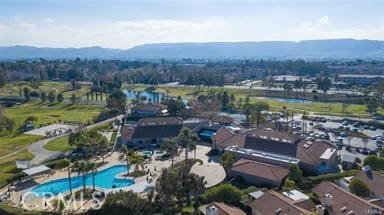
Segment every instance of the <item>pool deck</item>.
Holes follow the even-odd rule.
[[[28,198],[28,201],[22,205],[19,198],[39,184],[58,179],[67,177],[67,172],[66,168],[61,170],[56,170],[52,175],[43,175],[16,186],[16,190],[11,192],[11,205],[28,209],[32,209],[46,211],[44,199],[38,197]],[[143,193],[150,187],[155,187],[157,177],[161,174],[162,170],[171,166],[171,159],[163,161],[158,161],[154,159],[157,154],[153,154],[152,161],[147,162],[144,166],[145,171],[149,171],[151,176],[147,175],[141,177],[135,178],[135,184],[123,188],[105,189],[102,191],[109,193],[117,192],[121,190],[127,191],[130,190],[137,193]],[[220,183],[225,177],[225,172],[221,165],[217,163],[218,158],[207,157],[206,153],[210,150],[210,147],[197,145],[196,158],[203,160],[204,164],[202,165],[195,165],[192,169],[193,172],[206,177],[207,187]],[[80,202],[74,201],[64,210],[71,213],[83,212],[94,206],[97,204],[90,201]],[[119,160],[120,153],[114,151],[105,158],[105,164],[99,168],[99,171],[119,164],[126,164],[125,161]],[[174,158],[174,163],[184,160],[184,154],[182,151],[179,156]],[[195,152],[189,152],[189,158],[193,158]],[[0,191],[0,193],[4,193],[7,189],[7,186]],[[152,179],[149,184],[147,181],[147,177]],[[130,170],[135,169],[131,167]]]

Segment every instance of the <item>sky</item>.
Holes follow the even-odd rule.
[[[0,46],[19,45],[28,45],[40,47],[80,47],[99,46],[109,48],[127,49],[138,45],[150,43],[199,42],[228,41],[234,42],[241,41],[298,41],[302,40],[344,38],[384,40],[384,0],[247,0],[136,0],[0,0]]]

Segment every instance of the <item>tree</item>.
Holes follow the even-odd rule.
[[[70,160],[69,160],[65,158],[61,160],[57,163],[56,168],[67,168],[68,178],[69,187],[70,191],[70,195],[72,195],[72,190],[71,173],[71,164]]]
[[[226,169],[227,170],[232,167],[232,166],[234,163],[234,158],[233,154],[232,154],[228,152],[224,152],[220,159],[221,159],[223,165]]]
[[[376,155],[369,155],[364,159],[363,164],[365,166],[370,166],[372,169],[377,171],[384,170],[384,158],[377,157]]]
[[[124,155],[126,160],[127,172],[127,177],[129,173],[129,159],[128,150],[126,146],[127,145],[122,145],[120,148],[120,153]]]
[[[86,175],[89,170],[90,166],[88,163],[89,162],[83,161],[79,161],[74,163],[73,167],[75,171],[82,174],[83,187],[83,191],[85,191],[86,187]]]
[[[41,92],[40,96],[41,100],[43,103],[47,101],[47,97],[48,97],[46,92],[42,91],[44,92]]]
[[[128,214],[143,215],[147,215],[152,214],[153,207],[148,200],[142,198],[137,194],[132,191],[120,191],[118,192],[112,193],[107,196],[101,210],[102,214],[117,215]]]
[[[299,165],[294,164],[290,164],[288,170],[289,170],[288,177],[291,181],[292,180],[298,184],[300,184],[302,182],[303,178],[302,172],[298,166]]]
[[[171,164],[173,167],[174,161],[174,157],[178,152],[178,148],[176,140],[173,138],[165,140],[161,145],[161,148],[167,152],[167,154],[171,156]]]
[[[88,162],[90,163],[87,163],[87,167],[86,168],[87,170],[91,170],[92,176],[92,190],[95,191],[95,174],[97,171],[97,167],[96,163],[92,162]]]
[[[256,123],[258,129],[259,125],[264,119],[262,115],[262,111],[268,110],[269,109],[269,105],[267,103],[263,102],[256,102],[256,103],[252,105],[252,108],[255,113],[255,118],[254,116]]]
[[[117,114],[125,114],[126,110],[127,97],[125,93],[120,90],[116,90],[110,94],[109,95],[107,99],[107,108],[116,111]]]
[[[378,104],[378,102],[376,98],[371,98],[367,101],[366,108],[367,106],[367,110],[371,115],[377,112]]]
[[[57,96],[57,100],[59,103],[63,102],[64,98],[62,93],[59,93]]]
[[[5,71],[2,69],[0,69],[0,88],[4,87],[5,83],[6,83],[6,79],[7,75],[6,71]]]
[[[52,91],[51,90],[48,94],[48,100],[50,103],[54,103],[56,99],[55,93]]]
[[[294,180],[290,180],[288,177],[285,181],[285,182],[282,189],[284,191],[290,191],[296,188],[296,184]]]
[[[70,99],[72,104],[76,104],[78,100],[78,98],[77,98],[75,93],[72,93]]]
[[[144,161],[144,160],[143,156],[140,155],[136,152],[131,152],[133,153],[127,155],[129,155],[129,162],[130,164],[135,166],[134,171],[134,172],[138,172],[139,170],[140,165],[142,168]]]
[[[324,94],[330,89],[331,85],[332,84],[330,79],[326,77],[325,78],[321,78],[317,79],[317,81],[318,89],[323,91]]]
[[[24,97],[26,102],[30,101],[31,97],[29,88],[25,87],[24,87],[23,91]]]
[[[370,195],[370,191],[367,185],[362,181],[358,179],[352,179],[349,185],[349,189],[350,191],[358,196],[363,197],[369,197]]]
[[[197,135],[193,133],[192,132],[189,128],[183,128],[180,132],[177,138],[177,140],[178,144],[182,146],[184,148],[185,152],[185,160],[189,159],[188,158],[188,151],[191,149],[195,149],[195,146],[198,139]],[[196,149],[195,151],[195,158],[196,156]]]
[[[208,190],[202,195],[203,199],[207,202],[222,202],[232,204],[238,203],[241,199],[242,195],[242,191],[240,190],[236,187],[230,184],[221,184]]]

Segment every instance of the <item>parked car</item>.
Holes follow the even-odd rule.
[[[370,127],[370,126],[366,124],[366,125],[363,126],[364,129],[369,129]]]
[[[325,123],[328,121],[323,117],[321,117],[320,120],[320,122]]]
[[[341,132],[340,135],[342,137],[348,137],[348,134],[345,132]]]
[[[374,126],[370,126],[369,129],[375,131],[377,128]]]
[[[311,126],[315,124],[313,122],[309,122],[309,126],[310,124]]]
[[[368,155],[369,153],[368,149],[364,147],[364,148],[361,149],[360,153],[365,154],[363,155]]]
[[[373,140],[382,140],[383,137],[380,135],[375,135],[370,138]]]
[[[353,128],[352,131],[354,132],[358,132],[358,129],[357,128]]]
[[[342,125],[346,126],[344,125],[348,125],[348,121],[344,121],[343,120]]]
[[[359,127],[360,127],[360,123],[359,122],[355,122],[354,124],[353,122],[353,127],[356,127],[354,128]]]

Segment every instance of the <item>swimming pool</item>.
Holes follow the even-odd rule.
[[[115,177],[122,172],[128,171],[126,165],[116,165],[111,167],[110,167],[95,173],[95,187],[107,189],[124,187],[129,186],[135,183],[133,179],[119,179]],[[68,178],[66,177],[41,184],[33,188],[32,192],[39,196],[43,196],[48,193],[55,195],[62,193],[69,192],[69,185]],[[83,180],[81,175],[73,174],[72,173],[73,177],[71,178],[72,190],[79,188],[83,186]],[[86,174],[86,186],[92,187],[92,174]]]

